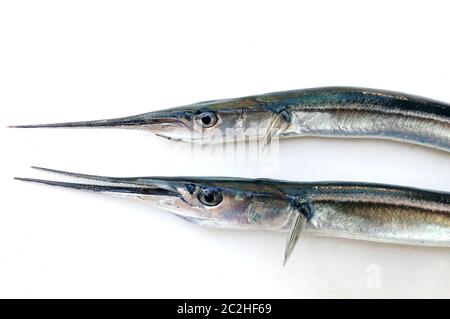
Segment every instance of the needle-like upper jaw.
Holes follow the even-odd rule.
[[[164,125],[185,124],[184,117],[184,112],[162,111],[152,112],[134,116],[112,119],[89,121],[70,122],[46,124],[18,125],[8,126],[11,128],[133,128],[140,129],[150,128],[153,126]]]
[[[56,181],[30,178],[22,178],[16,177],[15,180],[38,183],[54,186],[82,190],[114,194],[129,195],[133,195],[139,197],[152,196],[179,197],[180,195],[178,191],[171,186],[170,180],[165,181],[162,179],[152,181],[151,179],[121,178],[117,178],[91,175],[80,174],[61,171],[37,167],[32,168],[40,170],[86,180],[94,181],[97,183],[77,183]]]

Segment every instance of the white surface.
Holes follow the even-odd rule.
[[[7,130],[5,125],[96,119],[130,115],[205,100],[328,85],[352,85],[396,90],[450,102],[450,80],[449,3],[444,1],[376,1],[372,3],[357,1],[244,1],[162,1],[158,3],[131,1],[2,1],[0,5],[0,131],[2,143],[0,233],[0,297],[450,297],[450,253],[448,249],[408,247],[325,238],[303,238],[285,268],[281,267],[286,234],[265,232],[219,231],[197,227],[141,202],[12,181],[12,176],[58,178],[27,169],[32,165],[97,174],[124,176],[161,175],[215,175],[276,178],[295,180],[336,180],[381,182],[450,191],[450,155],[416,146],[391,142],[359,140],[296,139],[282,142],[278,164],[267,171],[256,163],[224,161],[209,152],[193,156],[186,147],[163,140],[144,132],[121,130]]]

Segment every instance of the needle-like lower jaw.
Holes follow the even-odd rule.
[[[28,178],[22,178],[16,177],[15,179],[21,181],[39,183],[48,185],[61,187],[82,190],[97,192],[126,194],[137,195],[170,196],[174,197],[179,196],[178,192],[172,191],[164,188],[141,185],[126,186],[122,185],[101,185],[93,184],[71,183],[55,181],[38,179]]]

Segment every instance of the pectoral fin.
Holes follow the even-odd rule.
[[[287,241],[286,246],[283,265],[285,265],[294,247],[306,225],[307,219],[304,214],[300,213],[301,212],[296,212],[295,215],[296,215],[291,229],[289,233]]]
[[[293,209],[294,218],[291,229],[290,229],[286,245],[284,260],[284,265],[285,265],[294,247],[305,227],[307,222],[311,220],[315,214],[314,206],[310,203],[302,201],[298,201],[296,198],[291,198],[291,204]]]
[[[264,150],[266,149],[271,142],[273,138],[274,137],[281,131],[285,129],[289,124],[291,120],[291,116],[289,112],[289,111],[283,109],[283,110],[278,111],[275,117],[272,121],[263,139],[264,140],[263,149]]]

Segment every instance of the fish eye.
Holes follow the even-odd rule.
[[[213,126],[217,123],[217,117],[215,113],[207,111],[205,111],[200,113],[195,116],[195,119],[200,126],[204,128],[209,128]]]
[[[199,201],[203,204],[207,206],[215,206],[219,204],[223,199],[223,197],[221,191],[214,188],[204,188],[199,192],[198,197]]]

